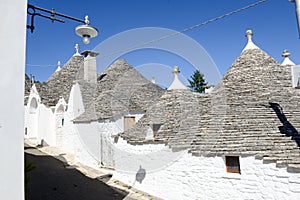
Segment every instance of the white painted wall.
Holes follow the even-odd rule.
[[[26,14],[27,0],[2,0],[0,3],[1,10],[0,14],[1,22],[0,41],[1,45],[0,56],[0,93],[2,94],[0,99],[0,138],[0,155],[1,159],[0,172],[0,199],[7,199],[20,200],[24,198],[24,162],[23,157],[24,113],[24,85],[25,63],[26,26]]]
[[[57,136],[57,145],[61,148],[69,152],[74,154],[76,159],[81,162],[86,164],[92,167],[96,167],[102,164],[107,167],[115,168],[115,166],[113,157],[115,153],[114,152],[114,139],[112,136],[124,131],[124,116],[117,117],[116,119],[110,120],[106,120],[98,122],[82,123],[73,123],[73,119],[74,119],[81,115],[84,111],[84,107],[81,93],[79,84],[75,83],[71,89],[67,112],[64,113],[65,123],[62,134]],[[144,115],[141,113],[129,113],[125,116],[134,116],[136,121],[136,122]]]
[[[293,87],[297,87],[298,83],[298,81],[300,78],[300,65],[292,65],[294,66],[289,66],[291,67],[292,79],[292,85]]]
[[[93,122],[89,123],[83,123],[75,124],[75,133],[78,139],[79,143],[75,148],[75,158],[81,162],[83,163],[87,163],[89,165],[97,165],[99,164],[100,156],[100,149],[101,151],[100,144],[100,135],[98,132],[98,123],[96,122]]]
[[[27,105],[25,107],[25,129],[27,129],[27,133],[25,136],[25,138],[37,138],[38,136],[38,121],[39,111],[40,101],[40,97],[35,86],[36,85],[33,85],[30,92],[28,99]]]
[[[68,107],[68,111],[64,114],[65,120],[65,124],[60,143],[61,147],[75,154],[75,158],[79,161],[92,167],[97,168],[101,162],[104,166],[115,168],[113,177],[138,189],[159,197],[166,199],[274,199],[300,199],[300,174],[294,173],[288,173],[285,168],[276,168],[275,163],[263,164],[262,160],[257,160],[252,157],[244,157],[240,158],[241,170],[241,174],[227,173],[224,158],[220,157],[197,157],[193,156],[186,151],[174,152],[166,145],[161,144],[137,145],[131,145],[121,138],[115,141],[114,136],[124,130],[124,115],[113,120],[108,120],[97,122],[73,124],[72,120],[84,110],[82,102],[79,87],[75,84],[72,90]],[[137,173],[141,170],[145,172],[141,181],[137,181]],[[137,121],[144,115],[140,113],[131,113],[130,116],[135,116]]]
[[[46,142],[47,145],[51,145],[55,146],[56,144],[55,125],[55,116],[51,109],[51,108],[46,107],[44,104],[40,104],[39,108],[38,123],[38,135],[37,140],[38,144],[42,144],[42,141]]]
[[[61,98],[56,105],[54,111],[55,109],[54,116],[55,120],[54,124],[55,130],[54,129],[55,135],[54,133],[55,140],[55,144],[56,146],[58,142],[61,142],[63,133],[63,127],[65,124],[65,111],[67,107],[67,105],[64,99],[62,98]]]
[[[251,157],[240,158],[241,170],[241,174],[227,173],[223,157],[195,157],[185,151],[181,154],[172,162],[156,170],[151,169],[151,165],[146,163],[150,163],[157,162],[153,158],[153,154],[145,152],[145,148],[151,148],[151,145],[145,145],[141,146],[132,146],[130,151],[144,153],[143,160],[138,161],[134,158],[129,160],[125,157],[121,158],[125,164],[135,163],[135,170],[118,170],[114,173],[113,178],[120,180],[138,189],[159,197],[166,199],[234,199],[300,199],[300,174],[292,173],[288,173],[285,168],[276,168],[275,163],[267,164],[263,164],[261,160],[257,160]],[[136,177],[136,173],[139,169],[139,163],[145,163],[140,165],[146,171],[145,178],[141,183],[135,181]],[[173,155],[174,153],[160,150],[161,160]],[[123,141],[117,146],[124,146]]]
[[[83,103],[82,96],[80,89],[80,87],[78,83],[75,83],[72,87],[69,98],[68,103],[68,107],[67,111],[69,115],[72,119],[74,119],[78,117],[85,111]]]

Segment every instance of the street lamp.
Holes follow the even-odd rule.
[[[32,34],[35,28],[34,23],[34,16],[38,16],[49,19],[53,22],[56,21],[63,23],[64,23],[64,20],[55,18],[55,15],[69,19],[79,22],[84,23],[84,25],[80,25],[75,28],[75,33],[83,38],[83,43],[85,44],[89,44],[90,42],[90,38],[96,37],[98,34],[98,30],[94,27],[90,26],[89,23],[88,16],[85,16],[85,20],[83,20],[70,16],[60,13],[54,11],[54,9],[50,10],[49,10],[39,7],[29,4],[27,6],[27,14],[32,16],[31,17],[31,24],[26,27],[31,30]],[[36,12],[36,10],[51,14],[51,16],[49,16],[39,13]]]
[[[82,37],[83,37],[83,43],[85,44],[89,44],[90,42],[90,38],[96,37],[98,34],[98,30],[94,27],[90,26],[89,23],[88,16],[85,16],[85,25],[81,25],[77,26],[75,30],[76,34]]]

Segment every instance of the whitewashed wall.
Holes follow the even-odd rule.
[[[120,116],[112,120],[108,120],[99,122],[98,127],[98,132],[100,135],[100,149],[101,147],[100,156],[100,163],[105,166],[111,168],[115,168],[116,163],[115,162],[114,156],[116,155],[116,151],[114,143],[115,143],[114,136],[124,131],[124,116],[130,116],[135,117],[135,122],[138,122],[143,115],[143,113],[129,113],[123,116]]]
[[[55,125],[55,116],[51,108],[49,108],[43,104],[41,104],[40,96],[39,95],[35,86],[34,84],[31,89],[30,94],[28,100],[27,106],[25,106],[25,129],[27,129],[27,134],[24,136],[27,138],[36,138],[37,140],[36,139],[37,144],[42,144],[42,140],[46,144],[55,146],[56,144]]]
[[[55,139],[55,145],[59,146],[58,145],[57,143],[59,143],[61,144],[63,132],[63,125],[64,127],[65,121],[65,112],[67,105],[64,99],[62,97],[58,102],[56,106],[55,107],[54,117],[55,119],[54,125]],[[63,123],[64,120],[64,124]]]
[[[38,136],[38,120],[39,112],[40,98],[36,88],[35,85],[33,85],[30,92],[28,99],[27,105],[25,107],[25,129],[27,129],[25,137],[28,138],[37,138]]]
[[[56,146],[55,124],[55,116],[52,110],[44,105],[45,104],[41,104],[39,105],[38,124],[38,133],[37,140],[38,144],[41,144],[43,140],[43,142],[46,142],[44,144]]]
[[[112,120],[106,120],[98,122],[82,123],[73,123],[73,119],[74,119],[81,115],[84,111],[84,107],[81,93],[79,84],[75,83],[71,89],[67,112],[65,112],[64,116],[65,120],[65,124],[63,128],[63,132],[57,136],[57,145],[63,149],[74,154],[76,159],[81,162],[93,167],[96,167],[102,164],[103,166],[114,168],[114,146],[113,144],[114,140],[113,136],[119,133],[124,131],[124,116],[120,116]],[[141,113],[129,113],[125,116],[134,116],[136,121],[136,122],[144,115]]]
[[[124,120],[123,116],[115,119],[97,122],[73,124],[72,119],[83,111],[83,106],[82,102],[78,96],[81,96],[79,87],[75,85],[72,90],[74,96],[70,98],[68,111],[65,117],[66,122],[62,137],[62,147],[74,153],[77,160],[88,165],[97,168],[101,163],[107,167],[111,167],[115,168],[113,177],[138,189],[159,197],[166,199],[279,199],[300,199],[300,174],[294,173],[288,173],[285,168],[276,168],[275,163],[263,164],[262,160],[257,160],[252,157],[244,157],[240,158],[241,170],[241,174],[227,173],[224,158],[220,157],[197,157],[193,156],[186,151],[174,152],[167,146],[162,144],[136,145],[130,145],[120,137],[115,141],[114,136],[124,130]],[[137,121],[142,117],[141,113],[131,113],[132,116],[136,116]],[[137,174],[142,171],[144,174]]]
[[[24,85],[25,63],[26,26],[26,16],[27,0],[0,0],[0,6],[1,10],[0,14],[1,22],[0,41],[1,45],[0,52],[0,91],[1,95],[0,102],[0,155],[1,159],[0,172],[0,199],[8,199],[19,200],[24,199],[24,153],[23,151],[24,147],[23,143],[24,131]]]
[[[113,157],[115,155],[114,142],[114,138],[113,136],[123,131],[124,129],[124,117],[122,116],[114,120],[109,120],[100,122],[80,123],[73,123],[71,114],[68,112],[64,114],[65,119],[65,123],[62,135],[57,137],[57,145],[63,149],[69,152],[74,154],[77,161],[84,163],[92,167],[96,167],[101,164],[107,167],[111,168],[115,168],[115,163]],[[141,113],[132,113],[125,116],[135,116],[137,122],[142,116]],[[69,106],[70,109],[70,103]]]
[[[153,165],[148,164],[156,161],[151,153],[147,152],[150,149],[161,153],[161,161],[174,155],[174,153],[166,151],[159,150],[159,144],[157,148],[150,147],[152,145],[145,145],[141,146],[130,146],[131,150],[126,149],[134,154],[145,152],[143,160],[129,158],[126,162],[126,157],[118,158],[124,163],[129,164],[135,162],[135,170],[127,170],[117,169],[112,178],[120,180],[136,188],[165,199],[276,199],[280,200],[285,199],[300,199],[300,174],[294,173],[288,173],[285,168],[276,168],[275,163],[267,164],[263,164],[261,160],[257,160],[252,157],[248,157],[240,158],[241,170],[241,174],[227,173],[224,158],[220,157],[195,157],[185,151],[181,154],[177,151],[178,157],[172,161],[174,162],[166,163],[164,167],[153,170]],[[145,171],[145,179],[140,183],[135,180],[140,167],[139,164]],[[121,139],[121,143],[116,145],[121,149],[125,147],[124,143]]]
[[[75,151],[75,157],[77,160],[90,166],[99,166],[100,156],[100,152],[101,148],[100,143],[100,135],[98,132],[98,123],[96,122],[92,122],[90,123],[83,123],[75,124],[76,143],[75,141],[74,143],[76,144]]]

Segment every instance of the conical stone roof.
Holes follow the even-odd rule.
[[[101,74],[98,77],[97,83],[94,87],[94,98],[89,98],[94,101],[84,105],[86,112],[75,120],[77,121],[83,121],[100,120],[111,119],[130,112],[145,112],[147,108],[163,94],[164,90],[151,82],[141,75],[140,73],[124,60],[121,59],[116,61]],[[85,86],[87,84],[82,81],[80,83],[83,98],[90,95],[85,95],[88,91]],[[86,109],[92,105],[94,103],[94,109]],[[89,116],[96,116],[96,118],[92,118]],[[91,114],[92,111],[95,114]]]
[[[74,81],[75,81],[80,68],[83,64],[83,58],[80,56],[72,56],[69,60],[63,67],[60,71],[55,72],[46,82],[41,83],[37,83],[35,84],[41,98],[42,103],[48,106],[55,106],[60,98],[64,98],[67,102],[68,101],[70,92]]]
[[[212,93],[197,96],[197,101],[193,102],[188,94],[184,94],[189,98],[180,100],[186,102],[187,110],[191,112],[190,117],[185,123],[183,118],[180,123],[177,120],[177,113],[182,109],[176,106],[169,110],[164,122],[153,141],[164,141],[170,145],[172,149],[188,149],[195,156],[222,156],[226,155],[249,156],[255,156],[265,162],[274,162],[281,167],[283,166],[294,172],[298,172],[300,168],[300,154],[299,150],[300,138],[298,131],[300,127],[300,91],[292,87],[291,66],[283,66],[262,50],[255,46],[255,48],[248,48],[243,51],[226,73],[220,83],[217,85]],[[122,135],[127,141],[141,144],[146,143],[145,136],[145,131],[153,119],[146,119],[153,114],[159,116],[159,111],[153,112],[149,111],[137,124]],[[175,98],[177,94],[172,94],[168,91],[161,99],[158,104],[161,103],[157,110],[166,110],[170,105],[178,103],[178,99]],[[190,124],[189,128],[183,128],[189,126],[184,126],[180,127],[183,123]],[[164,101],[165,96],[171,95],[168,101]],[[136,136],[138,132],[143,133],[138,137]],[[196,115],[193,112],[190,108],[194,108]]]

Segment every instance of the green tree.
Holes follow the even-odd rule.
[[[205,87],[207,84],[207,82],[205,82],[204,75],[198,70],[197,69],[191,77],[189,78],[192,78],[188,80],[189,82],[189,86],[188,86],[191,90],[195,92],[204,93],[205,89]]]

